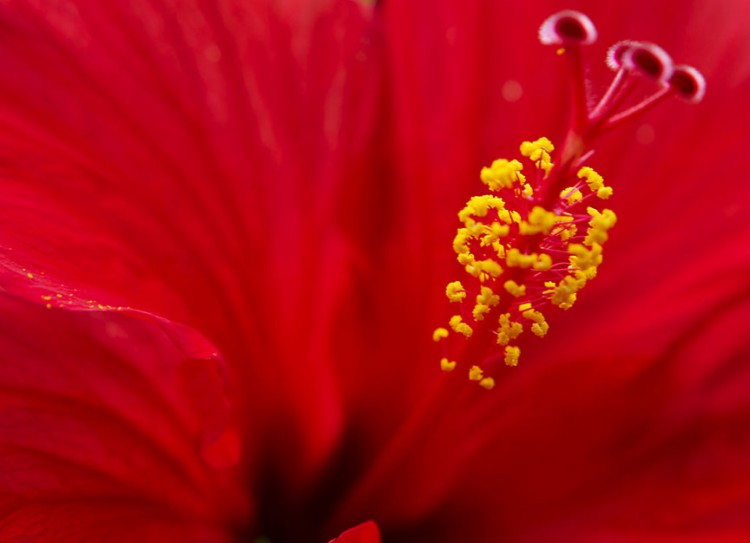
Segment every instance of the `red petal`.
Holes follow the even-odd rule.
[[[0,6],[0,16],[7,42],[0,52],[0,183],[4,211],[0,217],[0,245],[9,257],[36,275],[43,271],[87,299],[145,310],[197,328],[219,346],[244,390],[233,399],[242,406],[248,434],[265,436],[302,454],[286,466],[292,481],[314,473],[340,435],[342,420],[336,379],[328,362],[331,324],[342,303],[351,297],[353,269],[360,252],[338,229],[335,207],[343,187],[361,174],[359,162],[373,122],[377,93],[369,33],[370,9],[351,2],[257,2],[194,0],[185,2],[86,2],[55,9],[43,3],[21,2]]]
[[[332,539],[329,543],[380,543],[380,533],[376,524],[372,521],[368,521],[346,531],[336,538]]]
[[[21,535],[56,540],[162,541],[174,538],[201,541],[224,541],[228,522],[246,508],[235,482],[228,479],[229,473],[211,467],[219,462],[236,461],[236,445],[228,435],[229,416],[220,360],[195,349],[185,338],[199,339],[194,333],[142,313],[107,311],[72,311],[45,307],[4,293],[0,294],[0,348],[4,359],[0,369],[0,454],[3,460],[3,476],[0,480],[0,539],[13,540]]]

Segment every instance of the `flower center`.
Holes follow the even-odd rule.
[[[616,72],[609,86],[598,101],[591,100],[580,49],[596,40],[597,34],[593,23],[583,14],[568,10],[550,16],[539,28],[540,42],[558,46],[558,54],[566,58],[571,86],[571,113],[565,141],[553,164],[554,145],[547,137],[521,144],[520,151],[529,169],[519,160],[497,159],[479,175],[489,194],[472,197],[458,214],[460,225],[452,244],[464,276],[446,285],[446,297],[457,309],[446,325],[436,328],[432,339],[442,345],[444,353],[440,363],[442,371],[453,372],[460,364],[466,368],[470,380],[489,390],[496,384],[493,375],[498,366],[517,366],[521,352],[518,341],[524,332],[542,338],[549,332],[546,313],[551,310],[569,310],[574,304],[579,292],[597,273],[609,231],[618,220],[614,212],[600,205],[614,194],[601,175],[585,164],[593,141],[605,132],[639,116],[667,97],[677,95],[693,103],[700,101],[705,91],[705,80],[694,67],[674,65],[666,51],[651,43],[630,41],[617,43],[608,50],[608,65]]]

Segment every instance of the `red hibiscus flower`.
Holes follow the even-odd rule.
[[[750,190],[740,174],[750,123],[750,52],[743,34],[749,15],[740,2],[690,3],[678,8],[643,2],[609,6],[580,1],[573,7],[549,0],[522,7],[511,2],[386,2],[375,7],[346,1],[35,2],[1,2],[0,181],[3,207],[0,234],[0,539],[7,541],[279,542],[296,541],[418,541],[745,541],[750,535],[750,417],[747,324],[750,316],[750,233],[744,217]],[[521,141],[547,136],[562,149],[569,118],[566,54],[541,46],[535,33],[545,16],[569,6],[586,12],[597,25],[600,39],[586,48],[585,90],[600,98],[613,75],[603,63],[608,46],[620,40],[651,40],[705,73],[710,91],[696,108],[673,99],[596,140],[588,161],[615,190],[610,206],[618,215],[601,269],[568,312],[549,311],[546,338],[524,337],[519,367],[494,367],[492,392],[439,369],[440,347],[429,336],[452,315],[444,288],[462,270],[451,254],[458,209],[482,188],[478,172],[499,156],[512,158]]]

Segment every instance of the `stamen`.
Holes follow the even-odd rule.
[[[473,358],[468,378],[488,390],[494,386],[494,378],[486,373],[501,363],[510,366],[517,366],[521,352],[517,340],[525,330],[540,338],[548,334],[549,326],[543,311],[551,306],[568,309],[574,304],[577,293],[594,276],[602,260],[602,247],[616,221],[615,213],[608,209],[600,211],[587,203],[592,199],[606,200],[613,194],[598,173],[589,167],[580,167],[575,176],[556,171],[552,158],[555,147],[547,137],[531,142],[522,142],[520,152],[533,169],[529,179],[523,174],[524,164],[518,160],[497,160],[481,171],[481,179],[492,194],[472,197],[458,214],[461,225],[452,244],[466,275],[462,280],[449,282],[445,291],[448,301],[459,306],[459,311],[450,318],[446,327],[437,328],[432,335],[435,341],[466,353],[463,357],[444,356],[440,363],[442,371],[452,371],[456,365]],[[565,183],[570,186],[557,195],[552,206],[544,207],[542,185]]]
[[[585,65],[581,46],[595,42],[597,35],[593,22],[580,12],[565,10],[545,19],[538,33],[541,43],[562,46],[558,50],[567,60],[571,100],[569,125],[562,149],[557,150],[548,137],[520,144],[521,159],[499,159],[481,170],[480,179],[490,193],[472,197],[458,214],[460,225],[453,240],[453,248],[465,274],[463,278],[449,283],[444,291],[449,303],[457,309],[446,323],[433,332],[433,340],[442,347],[441,370],[451,372],[460,365],[470,381],[492,390],[499,366],[517,366],[521,353],[521,343],[531,336],[544,338],[550,330],[546,312],[556,309],[569,310],[586,284],[595,278],[603,259],[603,248],[618,218],[611,209],[597,207],[595,202],[608,200],[614,192],[601,175],[583,163],[594,153],[590,147],[599,135],[640,115],[674,94],[696,104],[705,95],[705,78],[693,67],[673,64],[668,54],[656,44],[629,40],[618,42],[609,49],[606,62],[617,73],[594,106],[587,95],[592,86],[585,78]]]

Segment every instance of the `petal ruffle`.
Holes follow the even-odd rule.
[[[0,452],[3,476],[0,480],[0,539],[14,540],[24,534],[32,541],[59,540],[163,541],[167,539],[214,542],[226,541],[230,527],[249,507],[227,468],[237,460],[237,440],[230,423],[221,362],[195,333],[143,313],[93,310],[74,311],[52,308],[8,294],[6,273],[0,298],[0,351],[4,352],[0,373]]]

